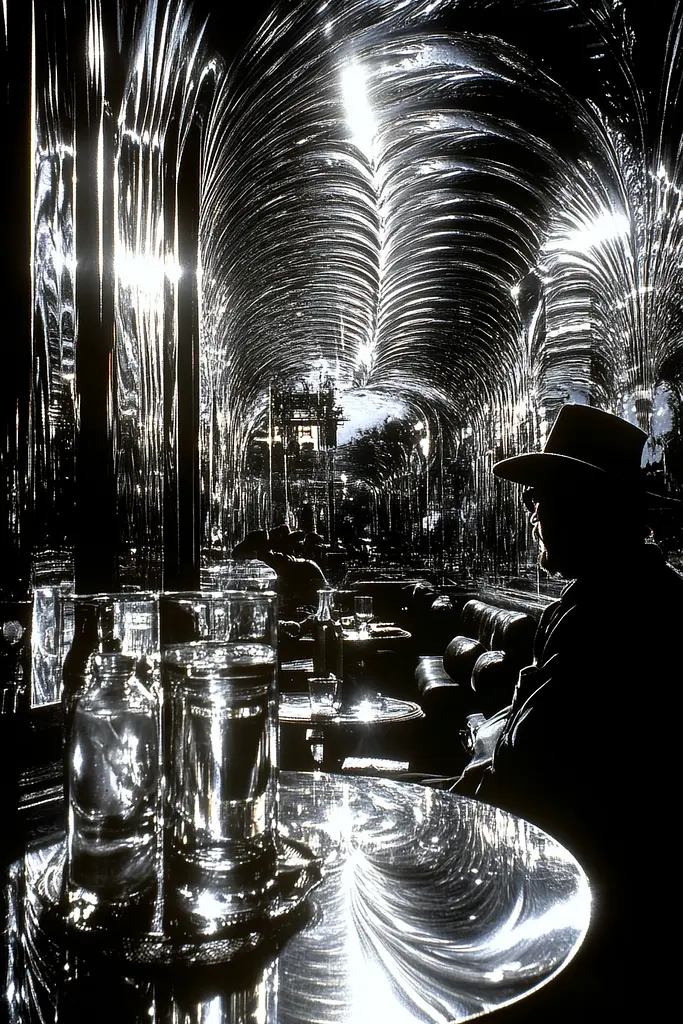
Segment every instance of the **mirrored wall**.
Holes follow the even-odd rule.
[[[128,586],[194,586],[202,561],[225,554],[249,531],[282,523],[389,561],[421,560],[454,577],[505,582],[534,579],[534,556],[516,492],[490,476],[496,458],[542,445],[559,407],[569,400],[594,404],[636,421],[651,435],[646,454],[652,488],[676,494],[683,492],[681,425],[683,370],[681,8],[675,3],[544,0],[336,0],[251,6],[251,23],[207,0],[93,0],[57,5],[48,0],[8,0],[2,8],[5,135],[18,143],[6,163],[3,214],[18,247],[8,248],[6,286],[15,358],[2,382],[3,596],[20,599],[38,584],[72,582],[82,592]],[[681,554],[680,525],[662,520],[655,529],[673,561]]]

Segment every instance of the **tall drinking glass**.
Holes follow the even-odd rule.
[[[166,925],[169,931],[186,935],[216,935],[236,921],[248,919],[263,909],[276,878],[277,786],[278,746],[277,629],[277,596],[272,592],[235,591],[165,595],[162,610],[163,759],[166,791],[165,811]]]

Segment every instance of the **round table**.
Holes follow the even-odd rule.
[[[408,642],[412,640],[412,633],[391,623],[369,623],[366,631],[346,627],[343,632],[344,644],[344,677],[347,684],[359,689],[373,685],[384,689],[394,676],[401,674],[401,670],[406,664],[404,653],[408,648]],[[412,665],[410,675],[412,679]]]
[[[369,754],[379,757],[386,757],[386,751],[371,748],[384,748],[388,732],[393,732],[394,727],[424,719],[424,713],[417,703],[374,694],[362,697],[344,705],[334,717],[317,718],[312,715],[308,693],[287,693],[280,695],[279,718],[281,725],[305,727],[304,744],[298,748],[296,744],[286,745],[281,731],[283,763],[287,767],[311,767],[310,757],[315,766],[338,770],[345,758],[353,754],[365,757]],[[402,756],[409,749],[411,737],[409,733],[404,744],[398,744],[403,747]]]
[[[94,1020],[114,1014],[119,1023],[215,1020],[221,1024],[340,1024],[421,1024],[469,1020],[507,1005],[552,980],[580,947],[589,924],[591,899],[586,874],[569,853],[538,828],[497,809],[452,794],[409,783],[314,773],[282,772],[280,784],[280,822],[289,840],[305,843],[321,862],[323,878],[307,897],[304,914],[278,935],[264,936],[263,946],[233,970],[228,963],[201,973],[182,965],[160,972],[131,971],[126,964],[92,962],[59,948],[59,941],[41,930],[40,882],[45,865],[61,838],[41,841],[6,869],[0,896],[6,926],[0,942],[0,967],[13,983],[0,991],[0,1018],[19,1024],[53,1024],[57,1020]]]
[[[99,965],[81,959],[66,984],[57,942],[41,935],[41,911],[34,895],[55,839],[35,846],[7,870],[2,890],[5,926],[0,961],[4,977],[10,965],[13,984],[0,992],[0,1016],[19,1024],[53,1024],[57,1019],[92,1020],[114,1013],[119,1024],[144,1020],[157,1024],[178,1020],[259,1024],[425,1024],[468,1020],[516,1001],[552,981],[579,949],[589,924],[591,897],[583,869],[561,845],[537,828],[498,809],[446,792],[374,778],[348,778],[320,773],[280,773],[280,824],[290,839],[305,843],[321,860],[323,879],[307,898],[307,914],[287,933],[272,937],[237,971],[224,963],[207,974],[177,967],[162,973],[131,972],[126,965]]]

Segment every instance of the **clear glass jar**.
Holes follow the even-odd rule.
[[[67,834],[67,893],[70,912],[77,914],[89,905],[121,903],[150,889],[156,881],[156,840],[155,827],[159,782],[159,712],[157,692],[150,679],[136,674],[136,658],[116,651],[102,651],[91,657],[82,687],[73,699],[65,748],[68,817]]]

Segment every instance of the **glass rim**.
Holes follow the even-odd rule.
[[[159,598],[159,592],[155,591],[127,591],[123,592],[104,592],[84,594],[77,594],[70,591],[63,595],[70,601],[81,603],[89,603],[93,604],[97,603],[130,602],[156,602]]]
[[[160,668],[177,676],[204,679],[223,675],[225,670],[237,664],[235,658],[219,657],[222,652],[234,654],[236,647],[242,647],[270,651],[273,657],[243,667],[251,667],[254,675],[260,674],[265,666],[275,668],[277,664],[277,650],[273,644],[254,639],[244,639],[235,641],[223,640],[199,640],[162,644],[160,650]],[[188,655],[196,652],[199,656],[195,662]],[[174,660],[171,655],[176,652],[179,656],[178,660]],[[212,664],[211,653],[217,657]],[[200,659],[203,653],[206,660]]]
[[[164,591],[159,594],[159,601],[192,601],[196,602],[218,600],[227,597],[234,597],[246,600],[256,600],[277,598],[277,592],[271,589],[259,590],[243,590],[239,588],[227,588],[218,590],[194,591]]]

